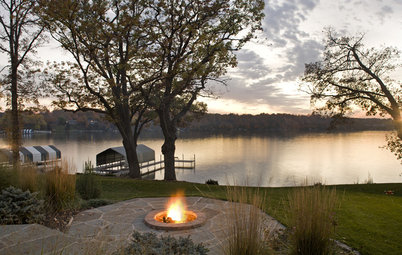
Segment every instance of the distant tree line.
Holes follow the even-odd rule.
[[[263,134],[282,135],[315,132],[344,132],[374,130],[393,130],[393,124],[391,119],[367,118],[350,118],[336,119],[319,115],[266,114],[252,115],[247,114],[243,115],[233,114],[205,114],[200,118],[193,120],[188,126],[180,128],[180,134],[190,135],[199,134],[205,135],[220,134]],[[115,131],[118,129],[101,114],[93,112],[80,112],[74,113],[61,110],[50,111],[37,113],[26,111],[22,113],[23,119],[22,127],[26,129],[43,130],[49,130],[59,132],[78,130],[86,130]],[[153,122],[146,126],[143,131],[143,135],[162,135],[158,123]],[[7,117],[7,113],[0,113],[0,127],[6,127]]]
[[[355,131],[376,130],[393,130],[392,121],[389,119],[367,118],[344,118],[341,120],[319,115],[303,115],[281,114],[238,115],[234,114],[223,115],[219,114],[207,114],[197,121],[193,121],[186,131],[206,133],[221,134],[227,133],[232,134],[284,134],[314,132],[326,132],[330,131],[341,132]]]
[[[49,111],[37,113],[30,111],[25,111],[21,112],[21,125],[23,129],[27,129],[62,132],[70,130],[94,130],[109,131],[116,130],[116,128],[112,123],[108,121],[100,114],[93,112],[77,112],[75,113],[62,110],[56,110],[51,112]],[[3,113],[0,113],[0,130],[7,133],[6,124],[10,118],[10,112]]]

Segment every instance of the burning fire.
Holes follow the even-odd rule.
[[[182,223],[186,221],[185,210],[186,212],[186,206],[184,202],[183,201],[183,197],[181,193],[178,193],[178,194],[170,199],[168,203],[167,215],[166,216],[168,220],[170,218],[172,222],[178,223]]]
[[[184,193],[181,192],[171,197],[167,203],[165,209],[159,210],[159,209],[150,211],[146,216],[144,220],[145,224],[150,227],[155,229],[162,230],[182,230],[189,229],[201,226],[206,220],[205,214],[202,212],[196,212],[188,209],[184,197]]]
[[[187,223],[193,221],[197,219],[197,214],[192,211],[187,211],[187,206],[184,201],[183,197],[183,193],[177,193],[175,196],[171,197],[167,204],[167,209],[166,211],[162,211],[154,215],[154,220],[165,223]]]

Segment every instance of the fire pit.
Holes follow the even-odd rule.
[[[173,197],[169,199],[166,210],[153,210],[147,214],[144,220],[146,225],[152,228],[160,230],[182,230],[194,228],[198,227],[205,223],[206,218],[204,213],[196,210],[188,210],[186,205],[182,194],[178,193]]]

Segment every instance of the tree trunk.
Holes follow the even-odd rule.
[[[160,124],[164,137],[164,143],[162,146],[162,152],[164,156],[164,167],[165,173],[164,180],[171,181],[176,181],[175,164],[175,157],[174,159],[175,151],[175,142],[177,138],[176,133],[176,127],[174,123],[170,120],[168,111],[164,110],[169,108],[165,106],[158,110],[159,120],[160,118]]]
[[[136,151],[138,137],[133,134],[133,132],[130,119],[126,116],[122,115],[124,116],[120,116],[121,120],[121,124],[119,130],[123,139],[123,145],[125,149],[126,153],[126,159],[128,164],[129,170],[129,177],[139,179],[141,178],[140,168]],[[122,107],[124,108],[120,109],[120,113],[128,112],[127,108]]]
[[[163,145],[162,146],[162,152],[164,156],[164,163],[165,173],[164,180],[170,181],[174,181],[176,180],[175,167],[175,143],[176,137],[169,136],[165,136],[165,140]]]
[[[398,138],[402,140],[402,120],[398,119],[400,120],[394,120],[394,124],[396,129]]]
[[[129,177],[139,179],[141,179],[140,166],[139,167],[138,157],[136,151],[137,144],[133,141],[127,141],[123,138],[123,143],[126,153],[127,162],[129,167]]]
[[[11,103],[11,137],[12,159],[13,167],[17,167],[19,164],[19,151],[21,144],[21,134],[19,117],[18,104],[18,96],[17,83],[18,85],[17,68],[16,63],[12,63],[11,78],[11,98],[12,96]],[[12,62],[16,62],[13,59]]]
[[[392,108],[392,112],[390,114],[393,120],[394,127],[397,133],[398,138],[402,140],[402,118],[400,110],[398,105],[398,107],[396,107]],[[394,101],[396,101],[395,98]]]

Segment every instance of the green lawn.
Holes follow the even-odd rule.
[[[358,250],[363,254],[401,254],[402,248],[402,184],[357,184],[355,185],[344,185],[330,186],[336,188],[340,203],[340,207],[337,213],[338,220],[337,233],[337,239]],[[98,177],[102,187],[102,191],[101,198],[115,201],[119,201],[139,197],[148,197],[169,196],[173,194],[178,190],[183,190],[186,196],[205,196],[222,199],[226,198],[226,190],[224,186],[216,186],[183,182],[143,181],[111,177]],[[293,188],[261,188],[262,191],[266,192],[267,202],[267,212],[274,217],[286,225],[287,224],[285,204],[289,193]],[[393,195],[385,195],[383,190],[392,190],[396,193]]]

